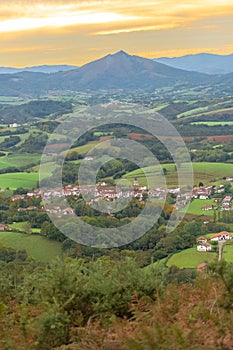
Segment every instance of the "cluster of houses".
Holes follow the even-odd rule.
[[[209,199],[212,193],[213,186],[201,186],[199,187],[194,187],[192,191],[192,198],[198,199],[196,198],[203,199]]]
[[[213,210],[219,208],[222,210],[230,210],[232,207],[232,196],[226,196],[220,199],[219,194],[224,193],[224,185],[220,185],[217,189],[212,186],[203,186],[195,187],[190,191],[183,193],[180,188],[164,188],[160,187],[156,188],[152,188],[148,190],[146,186],[140,186],[136,178],[132,188],[122,188],[113,186],[109,186],[104,182],[100,183],[93,187],[89,186],[84,186],[80,187],[77,185],[68,185],[61,189],[36,189],[24,195],[16,195],[11,198],[14,201],[31,197],[48,199],[53,198],[60,198],[72,196],[78,196],[83,195],[87,197],[84,199],[91,198],[86,202],[90,204],[101,200],[110,201],[122,198],[136,198],[142,201],[145,197],[154,198],[160,200],[165,200],[168,194],[173,195],[176,199],[175,209],[178,210],[184,207],[189,203],[190,199],[200,199],[204,200],[209,199],[215,194],[218,194],[213,200],[213,205],[204,205],[201,209],[205,211]],[[25,208],[19,208],[19,211],[23,211]],[[33,210],[36,208],[27,208],[27,210]]]
[[[226,231],[222,231],[222,232],[214,234],[209,238],[210,242],[219,242],[219,241],[223,242],[229,240],[233,238],[231,234],[230,233]],[[202,252],[206,252],[211,251],[211,243],[209,243],[206,237],[202,236],[197,239],[197,251]]]
[[[230,196],[225,196],[222,201],[221,205],[221,209],[224,210],[229,210],[231,209],[231,205],[232,197]]]
[[[44,210],[49,213],[54,214],[56,214],[57,217],[61,217],[65,215],[73,214],[75,210],[70,207],[64,208],[59,207],[61,206],[56,206],[54,207],[52,208],[54,209],[46,208],[45,210],[43,206],[42,209],[43,210]]]
[[[231,210],[232,208],[232,197],[230,196],[226,196],[223,198],[214,198],[213,201],[214,201],[212,205],[203,206],[201,209],[204,211],[215,210],[219,208],[222,211],[227,210]]]
[[[168,194],[171,194],[177,198],[176,209],[180,209],[180,208],[185,206],[191,198],[193,192],[181,193],[181,188],[155,188],[148,190],[146,186],[141,186],[134,183],[134,186],[131,188],[124,188],[112,186],[109,186],[103,182],[94,187],[88,186],[81,186],[83,187],[68,185],[61,189],[52,189],[54,190],[46,189],[37,189],[30,191],[26,194],[12,196],[11,199],[13,201],[24,200],[28,198],[39,198],[44,200],[54,198],[62,198],[72,196],[78,196],[83,195],[90,200],[87,202],[90,204],[94,201],[102,200],[109,201],[122,198],[136,198],[142,201],[145,197],[154,198],[160,200],[164,200]],[[27,208],[19,208],[18,211],[31,210],[37,209],[34,207]]]
[[[145,197],[154,198],[158,200],[165,200],[167,195],[171,194],[176,197],[176,208],[177,210],[185,206],[191,198],[192,192],[182,194],[180,188],[155,188],[148,190],[146,186],[140,186],[135,180],[133,187],[126,188],[118,186],[110,186],[103,182],[100,183],[93,187],[89,186],[68,185],[61,189],[41,189],[39,188],[22,195],[15,195],[11,197],[12,201],[24,200],[28,198],[37,198],[47,200],[54,198],[61,199],[65,197],[84,195],[87,203],[91,205],[94,202],[98,202],[99,200],[112,201],[116,199],[133,198],[139,199],[141,202]],[[38,209],[34,206],[30,206],[26,208],[18,208],[18,212],[29,211]],[[67,210],[63,212],[63,209],[57,207],[53,209],[57,212],[56,213],[65,215],[71,213]],[[43,205],[40,209],[44,210]],[[50,209],[46,209],[47,212]]]

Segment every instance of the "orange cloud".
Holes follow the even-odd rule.
[[[0,4],[0,32],[23,31],[37,28],[58,27],[63,27],[71,25],[82,25],[98,23],[101,25],[105,23],[116,24],[120,25],[122,21],[126,24],[125,32],[129,32],[129,21],[131,21],[132,31],[147,30],[161,30],[173,27],[182,27],[193,21],[214,16],[223,16],[228,14],[233,11],[233,5],[231,0],[178,0],[174,2],[173,0],[158,0],[153,1],[147,0],[143,2],[137,0],[119,1],[100,1],[95,0],[85,1],[61,1],[43,0],[39,2],[34,0],[29,2],[25,0],[17,1],[6,1],[2,0]],[[117,29],[113,29],[109,28],[109,34],[117,34]],[[99,30],[96,34],[108,34],[106,30],[103,31]],[[119,33],[123,32],[123,28],[119,28]],[[138,21],[141,24],[137,27]]]
[[[35,46],[23,47],[19,47],[3,48],[1,49],[1,53],[17,53],[28,52],[41,51],[56,51],[63,50],[63,48],[55,47],[45,46],[41,45],[39,46]]]
[[[81,64],[111,52],[123,49],[134,54],[138,54],[148,57],[179,55],[204,51],[209,52],[215,52],[219,49],[219,53],[226,53],[231,50],[230,45],[232,41],[230,34],[233,28],[233,0],[147,0],[143,1],[133,0],[39,0],[0,0],[0,32],[1,58],[0,65],[18,65],[37,64],[62,62],[74,64]],[[60,51],[56,55],[56,50]]]

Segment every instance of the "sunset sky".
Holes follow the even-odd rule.
[[[0,66],[9,66],[20,67],[44,64],[66,64],[81,65],[90,61],[123,49],[129,53],[149,58],[165,56],[179,56],[191,53],[208,52],[222,54],[233,53],[233,0],[157,0],[153,1],[147,0],[143,1],[133,0],[80,0],[76,1],[68,0],[0,0],[0,45],[1,49]]]

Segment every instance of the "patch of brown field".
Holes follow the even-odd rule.
[[[196,139],[194,138],[199,138],[199,136],[184,136],[182,137],[184,141],[193,141]]]
[[[153,137],[152,135],[146,134],[145,134],[129,133],[128,136],[130,139],[135,140],[142,141],[140,140],[148,139],[152,139]]]
[[[184,136],[181,138],[185,141],[194,141],[200,138],[202,143],[208,140],[210,141],[214,141],[218,143],[225,142],[231,142],[229,141],[233,140],[233,135],[214,135],[210,136]],[[174,137],[173,139],[175,139]]]
[[[213,114],[217,115],[215,114],[220,115],[224,115],[228,114],[229,115],[233,115],[233,108],[232,110],[222,111],[220,111],[216,113]]]
[[[107,141],[113,138],[112,137],[111,135],[107,135],[105,136],[101,136],[99,139],[100,143],[101,142]]]
[[[208,138],[208,140],[220,142],[229,142],[233,140],[233,135],[213,135],[215,136],[210,136],[206,137]]]
[[[63,150],[69,148],[69,144],[65,143],[55,143],[53,144],[47,146],[47,147],[49,151],[58,150]]]
[[[189,221],[192,221],[196,219],[197,217],[203,220],[204,221],[208,221],[212,219],[212,217],[207,215],[201,215],[189,214],[185,214],[184,220],[185,219]]]

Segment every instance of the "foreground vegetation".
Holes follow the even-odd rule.
[[[180,350],[232,349],[233,340],[231,326],[233,320],[232,295],[233,265],[224,262],[210,267],[198,275],[195,270],[179,269],[175,267],[167,268],[161,264],[151,269],[142,269],[130,258],[114,260],[104,257],[88,263],[81,259],[58,260],[48,265],[31,262],[21,253],[17,255],[15,261],[12,252],[0,248],[0,255],[0,345],[2,350],[19,350],[23,349],[34,350],[58,349],[63,350],[102,350],[106,349],[119,350],[169,349]],[[209,337],[205,336],[207,328]]]

